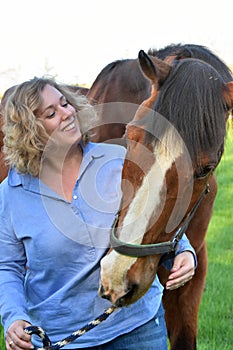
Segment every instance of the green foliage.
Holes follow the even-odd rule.
[[[216,350],[214,349],[228,350],[232,349],[233,339],[232,329],[233,319],[232,292],[233,240],[233,236],[232,232],[233,226],[232,204],[233,192],[232,180],[233,158],[233,129],[231,124],[229,128],[228,136],[226,140],[226,146],[224,154],[220,164],[216,171],[218,182],[218,191],[215,203],[214,210],[208,230],[207,236],[208,258],[208,272],[205,291],[202,300],[199,312],[198,350]]]
[[[6,350],[4,339],[3,329],[4,328],[0,327],[0,349],[2,350]]]

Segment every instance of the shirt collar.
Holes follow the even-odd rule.
[[[24,174],[18,173],[16,169],[10,168],[8,176],[8,184],[12,187],[23,186],[25,190],[44,194],[45,188],[47,187],[46,193],[49,187],[41,185],[38,177],[35,177],[30,174]],[[83,153],[83,157],[81,165],[79,175],[79,179],[83,174],[88,166],[93,160],[103,157],[105,153],[104,148],[100,143],[95,143],[89,142],[85,145],[80,143]]]

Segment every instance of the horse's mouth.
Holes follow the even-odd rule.
[[[139,297],[137,297],[139,288],[137,284],[134,284],[126,294],[118,299],[115,303],[116,306],[119,307],[127,306],[137,301]]]
[[[139,289],[137,284],[133,284],[125,294],[119,297],[116,293],[112,292],[106,292],[102,284],[100,288],[99,289],[99,295],[103,298],[108,300],[114,305],[117,307],[120,307],[127,306],[133,303],[138,299],[137,294],[138,296],[138,289]]]

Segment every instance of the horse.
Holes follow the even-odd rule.
[[[136,111],[137,105],[150,96],[150,83],[142,73],[138,65],[137,58],[133,59],[125,59],[112,62],[103,68],[97,76],[86,95],[93,105],[99,104],[98,111],[100,122],[92,131],[92,141],[97,142],[102,142],[119,143],[124,144],[122,137],[125,131],[125,127],[129,121],[131,121]],[[231,71],[225,63],[207,47],[201,45],[191,44],[171,44],[158,50],[152,48],[147,51],[152,61],[154,56],[168,62],[185,58],[196,58],[204,60],[213,66],[216,70],[220,72],[226,82],[232,79]],[[122,105],[122,101],[134,104],[130,106]],[[114,109],[110,104],[114,102]]]
[[[220,162],[224,149],[227,119],[233,106],[233,81],[228,82],[209,64],[196,58],[186,58],[176,61],[172,64],[148,55],[143,51],[139,51],[139,68],[151,84],[151,93],[142,103],[137,110],[134,117],[126,126],[127,151],[122,174],[122,204],[111,231],[111,248],[101,262],[101,277],[99,295],[108,299],[116,306],[126,306],[132,304],[145,294],[150,287],[157,273],[163,283],[167,280],[168,272],[159,265],[163,253],[172,254],[185,231],[197,253],[198,263],[194,277],[183,287],[172,291],[165,291],[163,299],[166,320],[171,350],[195,350],[196,345],[198,310],[205,283],[207,268],[207,254],[205,235],[212,212],[217,186],[214,171]]]
[[[146,78],[139,67],[136,59],[121,60],[110,63],[100,72],[90,89],[87,95],[90,100],[94,104],[100,104],[98,110],[100,118],[100,127],[95,128],[96,133],[93,140],[99,142],[108,142],[121,143],[125,144],[122,137],[125,131],[125,127],[133,118],[138,104],[150,96],[150,83]],[[176,307],[180,294],[186,295],[187,300],[192,300],[192,304],[189,308],[194,317],[191,323],[190,329],[186,336],[191,342],[195,343],[197,335],[197,314],[205,283],[208,263],[205,238],[207,230],[212,214],[214,203],[218,188],[214,173],[209,180],[211,191],[203,200],[189,224],[186,234],[196,251],[198,259],[198,266],[194,277],[191,282],[192,288],[183,287],[181,291],[173,291],[173,293],[168,293],[164,291],[163,301],[167,326],[170,335],[170,339],[185,338],[183,334],[185,327],[184,325],[189,323],[190,314],[185,316],[178,324],[174,317],[174,312],[180,312]],[[159,58],[171,63],[174,60],[180,60],[186,58],[198,58],[210,63],[222,76],[225,82],[232,81],[232,74],[228,66],[208,48],[200,45],[190,44],[172,44],[158,50],[149,49],[148,54]],[[158,272],[159,278],[164,285],[167,278],[167,271],[160,265]],[[130,109],[128,104],[123,104],[119,102],[131,102]],[[112,102],[116,102],[113,107],[112,109]]]

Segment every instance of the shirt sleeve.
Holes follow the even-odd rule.
[[[190,251],[193,255],[194,259],[195,269],[197,266],[197,258],[196,253],[194,249],[190,243],[188,238],[187,238],[186,234],[184,234],[178,244],[177,251],[176,249],[175,256],[176,256],[185,251]],[[166,269],[171,270],[172,266],[173,266],[174,258],[170,258],[172,259],[164,259],[162,263],[162,264]],[[162,258],[165,257],[166,254],[165,253],[162,257]]]
[[[24,290],[24,281],[26,270],[26,258],[23,244],[15,237],[13,229],[7,212],[3,210],[2,206],[1,204],[0,211],[0,308],[1,320],[5,334],[11,323],[18,319],[30,322],[28,316]]]

